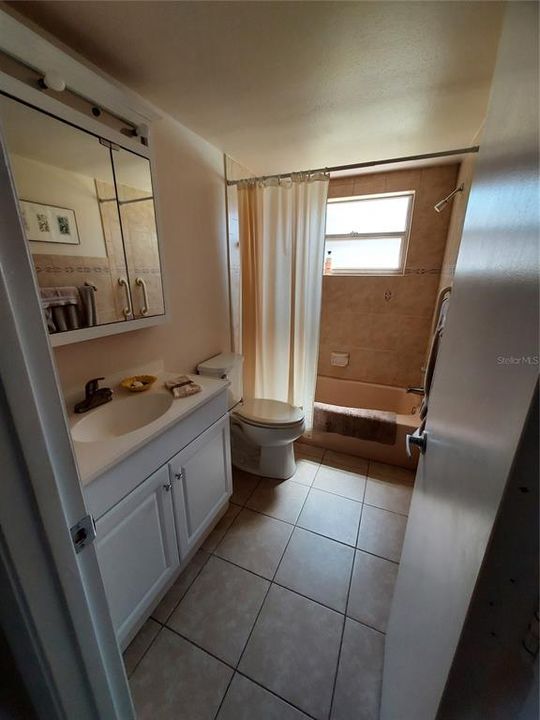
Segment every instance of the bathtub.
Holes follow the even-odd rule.
[[[420,423],[419,414],[421,396],[410,394],[403,388],[374,384],[351,380],[318,376],[315,399],[320,402],[335,405],[395,412],[397,425],[395,443],[390,445],[339,435],[334,433],[311,431],[302,438],[303,442],[377,461],[412,469],[417,466],[418,454],[415,450],[412,459],[407,457],[405,446],[405,438],[408,433],[413,433]]]

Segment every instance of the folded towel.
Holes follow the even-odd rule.
[[[81,285],[79,289],[83,314],[84,327],[90,327],[98,325],[98,320],[97,316],[95,290],[93,286],[87,285]]]
[[[189,377],[184,375],[167,381],[164,383],[165,387],[169,389],[175,398],[184,398],[196,394],[202,390],[201,386],[192,381]]]
[[[76,305],[80,302],[79,290],[73,286],[54,286],[52,287],[44,287],[40,288],[41,303],[44,308],[55,306]]]
[[[314,402],[313,430],[321,432],[328,432],[390,445],[394,444],[396,439],[396,417],[395,413],[376,410],[346,407]]]
[[[54,287],[40,288],[40,292],[41,302],[50,333],[60,332],[77,329],[81,327],[80,317],[81,299],[77,288],[70,286],[62,286],[60,287]]]

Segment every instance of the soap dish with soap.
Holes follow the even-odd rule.
[[[131,392],[142,392],[148,390],[157,379],[157,377],[150,375],[135,375],[137,376],[128,377],[123,379],[120,384],[121,386]]]

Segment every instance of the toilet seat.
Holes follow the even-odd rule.
[[[257,398],[243,401],[233,413],[244,422],[257,427],[276,428],[288,428],[303,423],[304,419],[304,413],[300,408],[292,406],[288,403],[269,399]]]

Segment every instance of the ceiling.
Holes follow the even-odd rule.
[[[346,2],[147,2],[83,2],[42,0],[11,3],[16,9],[121,82],[130,87],[258,175],[426,153],[469,146],[477,139],[486,111],[503,10],[502,3],[466,1]]]

